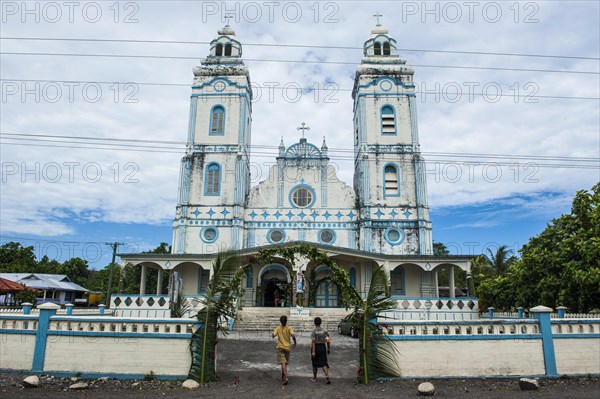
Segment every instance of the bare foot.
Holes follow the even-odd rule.
[[[318,380],[315,378],[311,378],[310,381],[315,382]]]

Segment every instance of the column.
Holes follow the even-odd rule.
[[[162,285],[163,271],[162,269],[158,269],[157,285],[156,290],[156,295],[158,295],[162,294]]]
[[[140,295],[144,295],[146,290],[147,270],[147,266],[142,264],[141,269],[140,291]]]
[[[455,281],[454,266],[450,265],[451,266],[448,266],[449,289],[449,297],[451,298],[455,298]]]
[[[546,376],[558,376],[557,369],[551,324],[550,314],[553,309],[543,306],[537,306],[529,310],[533,313],[533,317],[538,320],[540,331],[542,338],[542,344],[545,367],[546,372]]]
[[[39,372],[43,371],[48,331],[51,317],[55,315],[60,306],[53,303],[45,303],[37,307],[39,308],[40,312],[36,334],[36,340],[34,349],[34,353],[32,365],[32,372]]]

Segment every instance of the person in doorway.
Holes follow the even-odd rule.
[[[277,360],[281,365],[281,376],[283,385],[288,385],[288,368],[287,368],[289,361],[291,349],[296,347],[296,338],[293,329],[289,326],[287,326],[287,316],[284,315],[280,317],[281,325],[275,328],[272,334],[272,338],[276,337],[278,338],[277,349]],[[293,340],[293,347],[291,344],[291,340]]]
[[[322,368],[326,378],[326,383],[330,384],[328,360],[327,356],[330,352],[330,342],[329,333],[321,328],[322,320],[319,316],[314,319],[315,328],[311,335],[311,355],[313,371],[313,378],[310,380],[314,382],[317,380],[317,374],[318,368]]]
[[[275,290],[274,297],[274,302],[276,307],[280,307],[281,305],[281,303],[280,292],[278,288]]]

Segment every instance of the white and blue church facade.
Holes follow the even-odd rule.
[[[378,24],[364,44],[363,57],[356,71],[352,94],[354,115],[353,131],[344,132],[354,149],[354,175],[353,188],[340,180],[330,162],[326,140],[316,144],[304,137],[306,124],[288,126],[289,132],[295,136],[302,129],[302,139],[286,147],[287,139],[281,138],[275,163],[271,166],[266,179],[251,187],[252,113],[252,96],[250,73],[242,59],[242,45],[231,28],[226,25],[210,43],[210,54],[195,68],[190,105],[186,152],[181,161],[178,200],[173,227],[172,255],[121,254],[123,266],[142,266],[141,294],[147,294],[146,275],[153,270],[175,270],[181,277],[184,295],[201,295],[210,277],[212,260],[219,251],[230,250],[251,254],[264,247],[304,242],[319,246],[348,271],[353,285],[361,292],[367,292],[372,267],[383,266],[390,276],[392,295],[398,298],[399,309],[411,310],[424,304],[423,298],[439,298],[437,271],[448,268],[450,279],[450,296],[454,297],[454,270],[456,266],[470,273],[469,257],[436,257],[432,251],[432,228],[428,208],[424,160],[420,153],[413,70],[397,53],[396,40],[388,34],[388,30]],[[243,283],[245,306],[273,306],[273,292],[291,290],[293,272],[315,277],[311,287],[315,291],[313,307],[338,307],[337,290],[325,267],[301,260],[292,266],[282,261],[268,265],[254,265]],[[476,299],[465,298],[464,308],[476,309]],[[296,305],[288,294],[288,305]],[[454,305],[444,302],[441,307]]]

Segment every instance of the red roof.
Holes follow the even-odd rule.
[[[0,277],[0,293],[3,293],[12,292],[25,290],[25,287],[22,285],[6,279]]]

